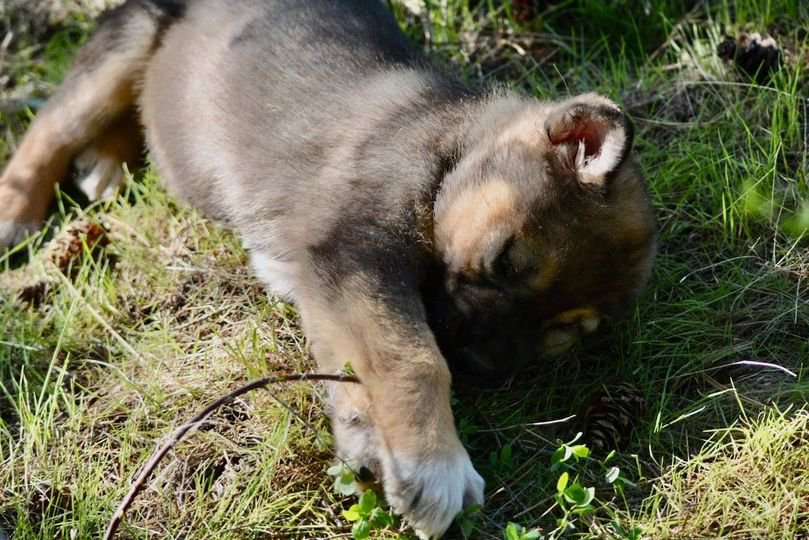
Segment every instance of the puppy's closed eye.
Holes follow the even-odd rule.
[[[540,260],[538,254],[533,251],[527,243],[513,235],[504,243],[502,248],[491,264],[492,273],[496,279],[503,280],[513,280],[517,281],[527,279],[535,275],[539,272]]]

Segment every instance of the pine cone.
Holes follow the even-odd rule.
[[[106,246],[109,242],[106,230],[102,224],[89,218],[83,218],[72,223],[54,239],[49,247],[49,256],[62,273],[69,273],[69,279],[75,279],[79,260],[83,256],[85,244],[89,249]]]
[[[723,42],[717,46],[717,55],[728,63],[732,63],[760,84],[766,84],[774,73],[780,68],[783,60],[781,51],[773,37],[756,33],[750,34],[742,33],[738,37],[726,36]]]
[[[592,448],[597,448],[604,451],[620,449],[628,443],[633,427],[645,411],[645,399],[637,388],[629,382],[622,381],[604,387],[593,396],[585,410],[584,416],[583,439]]]

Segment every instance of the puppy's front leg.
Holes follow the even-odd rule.
[[[327,372],[339,371],[349,361],[361,380],[368,399],[366,408],[373,432],[361,443],[376,442],[385,493],[394,510],[405,515],[422,538],[436,537],[444,533],[457,513],[465,506],[482,503],[484,482],[474,468],[456,433],[450,405],[450,373],[428,326],[419,296],[402,285],[388,287],[365,275],[356,275],[324,287],[307,287],[299,299],[305,326],[321,369]],[[339,416],[366,412],[345,410],[346,405],[365,402],[364,395],[354,399],[333,401],[335,422],[340,421]],[[336,429],[338,449],[356,447],[353,441],[340,441],[339,437],[352,434],[350,430]]]

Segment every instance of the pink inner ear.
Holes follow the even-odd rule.
[[[568,144],[578,144],[580,140],[584,142],[585,154],[585,159],[591,158],[599,154],[608,130],[607,126],[593,117],[587,118],[578,117],[569,131],[562,133],[558,133],[556,137],[551,139],[551,143],[555,145]]]

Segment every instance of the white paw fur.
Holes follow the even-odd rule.
[[[1,221],[0,224],[0,251],[13,246],[23,241],[28,236],[40,229],[41,223],[31,222]]]
[[[411,459],[388,456],[383,457],[385,493],[388,501],[397,513],[401,513],[413,528],[420,539],[427,540],[440,537],[449,527],[458,513],[464,508],[474,504],[482,504],[485,482],[474,468],[468,454],[459,442],[457,451],[449,456],[429,457],[417,462]]]
[[[275,294],[287,301],[295,303],[296,299],[296,289],[295,285],[299,269],[295,263],[285,261],[261,251],[252,251],[250,256],[251,264],[254,274],[260,278],[263,282],[270,292]]]
[[[117,160],[101,155],[91,147],[83,152],[76,160],[77,167],[82,171],[82,175],[77,181],[78,188],[92,201],[111,198],[115,195],[123,181],[124,177],[123,164]]]

